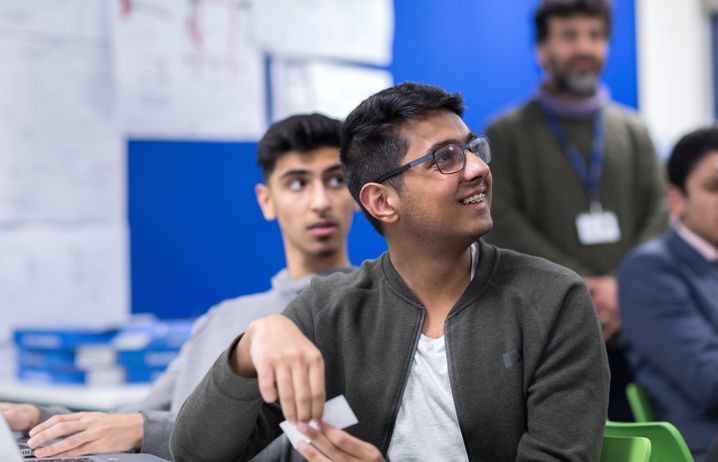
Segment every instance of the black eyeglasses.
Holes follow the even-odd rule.
[[[487,164],[491,162],[491,153],[488,140],[485,136],[477,136],[465,144],[448,144],[434,151],[431,151],[413,161],[393,169],[385,173],[375,180],[376,183],[381,183],[392,177],[402,173],[407,170],[428,160],[432,160],[442,174],[450,174],[457,173],[463,170],[465,166],[465,151],[467,150],[474,154]]]

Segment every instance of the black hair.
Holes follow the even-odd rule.
[[[606,26],[606,35],[610,36],[612,17],[612,9],[609,3],[605,0],[544,0],[537,9],[534,14],[534,20],[537,43],[543,43],[549,35],[548,22],[551,17],[556,17],[565,18],[577,15],[583,15],[593,17],[598,17],[604,21]]]
[[[305,153],[321,147],[340,147],[341,121],[317,113],[309,114],[294,115],[277,122],[271,125],[259,142],[257,153],[257,163],[262,170],[263,176],[266,182],[273,172],[278,159],[291,151]]]
[[[687,134],[680,139],[673,149],[667,164],[667,170],[670,183],[678,188],[685,193],[685,186],[686,180],[697,164],[707,155],[713,151],[718,151],[718,126],[713,126],[698,129]]]
[[[430,111],[444,109],[461,116],[465,109],[461,95],[448,93],[444,89],[434,86],[411,82],[406,82],[378,92],[364,101],[348,115],[342,127],[341,161],[349,190],[354,199],[361,205],[359,194],[364,184],[375,180],[390,169],[397,167],[408,149],[408,142],[400,132],[402,125],[411,120],[424,118]],[[362,205],[362,210],[370,222],[379,233],[383,234],[380,222],[368,213]],[[386,180],[400,192],[402,183],[401,175]]]

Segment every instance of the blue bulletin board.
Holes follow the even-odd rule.
[[[128,140],[128,211],[130,228],[132,312],[153,312],[164,318],[197,316],[224,299],[268,289],[271,276],[284,266],[280,236],[276,223],[266,223],[260,214],[254,195],[254,186],[261,178],[255,163],[255,143]],[[411,80],[443,86],[450,91],[463,93],[468,109],[464,119],[474,131],[481,131],[490,118],[530,96],[540,80],[540,72],[534,58],[532,12],[537,3],[533,0],[395,0],[396,24],[392,63],[389,67],[396,83]],[[613,37],[608,66],[604,75],[615,100],[632,107],[637,107],[636,44],[634,0],[615,0]],[[384,241],[358,213],[349,239],[351,260],[356,264],[379,255],[385,248]]]

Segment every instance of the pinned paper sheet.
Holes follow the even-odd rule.
[[[343,429],[359,422],[357,418],[343,395],[339,395],[325,403],[324,412],[322,418],[323,422],[337,428]],[[293,447],[296,447],[299,441],[303,441],[308,444],[311,443],[310,439],[297,429],[295,425],[286,420],[279,424],[290,441]],[[318,430],[318,423],[314,420],[310,420],[309,425]]]

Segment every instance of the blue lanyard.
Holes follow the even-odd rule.
[[[555,115],[544,109],[544,113],[548,121],[551,130],[564,151],[569,161],[580,178],[584,186],[592,211],[601,211],[601,205],[599,185],[601,175],[603,158],[602,157],[603,123],[601,111],[597,112],[593,119],[592,146],[591,154],[587,165],[574,145],[569,142],[558,120]]]

